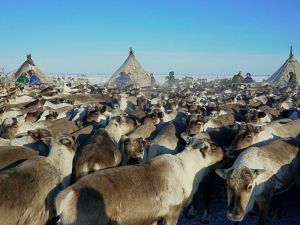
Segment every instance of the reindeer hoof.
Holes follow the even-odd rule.
[[[210,220],[211,215],[206,211],[205,210],[201,218],[201,223],[203,224],[207,224],[211,221]]]
[[[186,213],[186,217],[190,219],[195,218],[197,214],[197,213],[195,208],[192,204],[188,209]]]

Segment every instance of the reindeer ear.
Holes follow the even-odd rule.
[[[188,133],[185,132],[181,133],[181,135],[182,139],[187,143],[185,144],[189,144],[189,143],[191,139],[192,138],[188,135],[186,134]]]
[[[135,140],[139,143],[141,143],[145,140],[141,137],[139,137]]]
[[[33,130],[30,130],[27,132],[28,136],[29,136],[35,140],[41,139],[40,138],[40,137],[38,133],[39,132],[37,132]]]
[[[241,122],[235,121],[235,123],[243,129],[247,129],[247,126],[245,122]]]
[[[79,142],[77,137],[76,139],[76,137],[72,135],[73,136],[71,136],[74,142],[75,146],[77,146],[78,147],[80,143]]]
[[[157,114],[158,118],[162,119],[164,117],[164,113],[162,112],[158,112]]]
[[[255,127],[253,125],[249,124],[247,124],[246,127],[247,130],[251,132],[255,131]]]
[[[106,109],[106,105],[103,105],[100,109],[100,113],[104,113],[105,112],[107,108]]]
[[[261,126],[256,126],[254,129],[255,132],[257,133],[261,132],[264,128]]]
[[[226,180],[228,171],[228,169],[219,169],[215,170],[216,174],[220,176],[222,178]]]
[[[43,138],[48,137],[52,137],[52,135],[50,131],[46,129],[40,129],[38,132],[40,137]]]
[[[266,169],[251,169],[251,170],[255,176],[256,177],[266,171],[264,170]]]
[[[204,146],[200,148],[200,151],[204,159],[205,158],[206,158],[207,153],[208,149],[208,146]]]
[[[126,117],[120,116],[117,118],[117,121],[118,123],[125,122],[126,119],[124,118]]]
[[[57,118],[58,116],[58,112],[54,111],[53,114],[54,118]]]
[[[52,141],[52,137],[46,137],[42,138],[38,141],[41,141],[49,146],[51,146]]]
[[[129,137],[125,135],[122,135],[120,141],[121,143],[125,143],[125,142],[129,141]]]

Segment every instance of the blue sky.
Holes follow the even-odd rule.
[[[51,72],[113,73],[127,57],[129,47],[133,47],[139,60],[147,70],[158,74],[167,73],[173,69],[175,73],[206,74],[233,74],[240,70],[257,74],[272,74],[283,62],[289,54],[289,46],[293,44],[296,56],[300,49],[300,0],[213,0],[209,1],[195,0],[154,0],[150,1],[126,0],[99,1],[55,0],[50,1],[42,0],[0,0],[0,33],[1,37],[0,46],[0,66],[10,70],[17,68],[24,60],[27,53],[32,53],[34,60],[43,71]]]

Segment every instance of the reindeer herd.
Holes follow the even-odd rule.
[[[0,225],[154,225],[161,223],[168,225],[176,225],[181,214],[191,217],[201,214],[199,223],[209,223],[213,215],[211,208],[213,204],[212,199],[227,199],[227,214],[223,216],[237,225],[250,213],[258,216],[258,225],[268,224],[269,218],[279,213],[283,199],[277,196],[295,189],[299,191],[300,158],[299,154],[300,142],[298,138],[300,131],[299,107],[300,101],[297,89],[264,86],[260,84],[227,86],[215,80],[207,83],[197,83],[166,88],[150,87],[143,88],[131,87],[121,90],[98,85],[82,84],[78,85],[55,82],[30,88],[20,86],[11,88],[6,86],[1,87],[0,100]]]

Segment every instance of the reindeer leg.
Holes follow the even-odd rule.
[[[266,225],[267,214],[268,214],[271,198],[270,196],[266,196],[262,198],[259,198],[257,201],[257,202],[259,209],[259,220],[258,224],[261,225]]]
[[[201,196],[202,194],[200,189],[200,185],[202,185],[201,183],[198,187],[198,189],[194,196],[193,197],[192,203],[189,206],[186,212],[186,217],[190,219],[193,218],[195,218],[197,216],[197,212],[199,207],[198,207],[197,203],[201,198]]]
[[[172,207],[174,208],[170,210],[169,214],[165,216],[164,221],[164,225],[176,225],[181,211],[181,206],[174,206],[176,207]]]
[[[211,194],[213,189],[212,180],[211,174],[210,174],[204,179],[203,183],[204,189],[202,193],[203,193],[204,209],[201,219],[201,223],[206,224],[208,224],[210,219],[211,214],[210,216],[209,203]]]
[[[271,203],[270,204],[268,215],[267,217],[270,219],[279,218],[282,211],[282,202],[284,198],[284,195],[277,195],[279,196],[274,196],[272,199]]]

